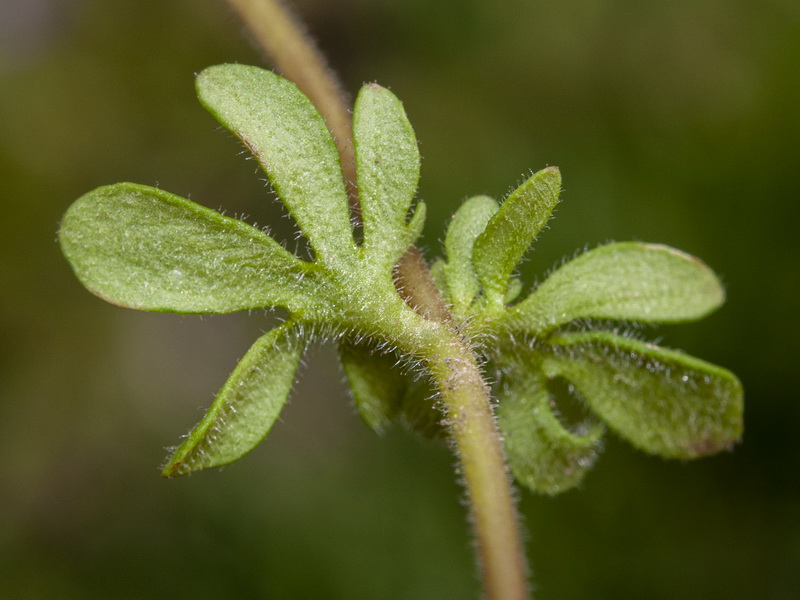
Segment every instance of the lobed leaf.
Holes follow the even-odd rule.
[[[306,283],[300,281],[308,265],[288,252],[269,236],[244,222],[223,216],[217,212],[159,189],[130,183],[122,183],[98,188],[84,195],[71,206],[62,220],[59,237],[62,250],[80,281],[93,293],[114,304],[142,310],[185,313],[225,313],[261,307],[277,306],[298,309],[308,303],[311,296]]]
[[[358,412],[362,420],[376,432],[381,433],[394,421],[401,407],[402,401],[407,385],[406,377],[393,368],[396,360],[393,355],[379,354],[369,347],[342,341],[339,345],[339,356]]]
[[[435,258],[429,267],[432,280],[441,293],[444,300],[449,303],[452,303],[451,295],[449,291],[444,271],[445,271],[446,262],[440,258]]]
[[[472,261],[473,247],[477,238],[486,228],[488,222],[498,210],[498,204],[494,199],[487,196],[476,196],[466,200],[455,213],[448,227],[445,239],[446,263],[442,268],[449,294],[449,300],[457,310],[468,307],[480,292],[480,285]]]
[[[234,370],[203,419],[169,458],[161,474],[167,477],[181,476],[198,470],[230,464],[249,452],[264,439],[278,417],[291,389],[303,350],[303,344],[292,331],[291,323],[287,323],[265,334],[257,340]]]
[[[551,339],[555,353],[542,364],[547,377],[560,375],[573,383],[592,410],[620,435],[644,451],[666,457],[688,459],[715,453],[728,448],[740,439],[742,430],[743,394],[740,381],[727,370],[681,353],[605,332],[564,334]]]
[[[594,463],[598,453],[604,429],[599,423],[585,423],[580,433],[567,430],[553,410],[553,403],[544,378],[540,372],[526,367],[514,368],[505,376],[497,410],[498,425],[502,433],[509,466],[516,480],[534,492],[548,494],[557,494],[578,485]]]
[[[422,201],[418,201],[415,206],[412,214],[405,229],[404,234],[405,240],[399,245],[404,248],[403,253],[405,253],[411,245],[413,245],[422,234],[424,227],[427,214],[427,207],[426,203]],[[393,268],[396,263],[392,263]]]
[[[410,429],[428,439],[439,438],[444,430],[442,426],[443,414],[434,404],[436,393],[427,378],[412,380],[409,375],[398,369],[399,356],[394,353],[381,354],[366,346],[344,342],[339,345],[340,358],[359,414],[363,421],[380,434],[393,423],[401,421]]]
[[[408,382],[403,397],[400,416],[403,422],[408,428],[426,439],[433,440],[442,440],[447,439],[447,433],[445,415],[438,401],[439,393],[429,377],[422,377]]]
[[[256,67],[228,64],[207,68],[198,75],[196,83],[199,100],[220,123],[239,137],[262,166],[275,190],[307,238],[317,257],[329,265],[346,264],[355,257],[355,243],[353,239],[348,201],[336,147],[323,119],[306,96],[291,82],[268,71]]]
[[[714,273],[700,260],[665,245],[626,242],[610,244],[593,249],[568,262],[555,271],[526,299],[510,310],[509,318],[527,331],[541,333],[580,318],[594,318],[666,323],[700,319],[724,303],[724,289]]]
[[[375,84],[363,86],[355,103],[353,118],[353,138],[355,150],[359,196],[364,235],[363,247],[366,255],[393,266],[409,246],[407,231],[406,218],[418,185],[420,166],[420,157],[415,134],[407,118],[401,102],[390,91]]]
[[[490,219],[484,231],[479,235],[474,244],[472,259],[479,279],[490,303],[500,304],[505,296],[511,274],[539,233],[550,218],[559,198],[561,183],[561,176],[557,167],[549,167],[536,173],[507,197],[496,214]]]
[[[503,301],[506,305],[510,304],[516,300],[521,292],[523,288],[523,284],[520,278],[513,275],[509,280],[508,287],[505,295]]]

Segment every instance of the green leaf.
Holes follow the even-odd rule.
[[[291,389],[300,360],[304,344],[295,334],[289,322],[260,337],[236,367],[203,419],[169,458],[161,474],[167,477],[181,476],[198,470],[230,464],[249,452],[264,439],[278,417]]]
[[[413,380],[408,373],[403,373],[398,366],[402,359],[395,353],[380,353],[365,345],[344,342],[339,345],[340,358],[359,414],[363,421],[380,434],[393,423],[401,421],[410,429],[428,439],[440,438],[445,430],[442,426],[443,414],[434,404],[436,393],[427,377]]]
[[[526,366],[515,366],[504,375],[497,412],[498,424],[504,439],[504,445],[510,469],[517,481],[536,493],[555,494],[565,491],[579,484],[596,459],[604,429],[599,423],[587,422],[582,425],[579,433],[566,429],[553,410],[554,403],[541,373]]]
[[[184,313],[223,313],[269,306],[284,306],[291,311],[311,304],[309,283],[302,279],[308,265],[288,252],[270,237],[252,226],[156,188],[127,183],[97,188],[77,200],[64,215],[59,233],[61,247],[80,281],[93,293],[114,304],[143,310]]]
[[[558,200],[561,186],[561,176],[557,167],[549,167],[536,173],[507,197],[475,242],[472,259],[479,279],[490,304],[501,304],[506,293],[510,275],[549,219]]]
[[[448,304],[452,304],[452,299],[445,274],[446,262],[440,258],[436,258],[431,264],[429,268],[432,280],[444,299]]]
[[[405,229],[405,241],[400,245],[404,247],[403,253],[405,253],[411,245],[415,243],[422,233],[424,228],[427,212],[427,205],[422,201],[418,201],[415,206],[413,212]],[[397,263],[391,263],[393,267]]]
[[[439,403],[439,393],[429,377],[425,376],[408,382],[403,397],[400,415],[402,421],[408,428],[426,439],[433,440],[443,440],[448,439],[445,423],[445,415]]]
[[[367,256],[393,266],[409,246],[406,221],[408,211],[416,191],[420,172],[420,158],[416,138],[401,103],[390,91],[375,84],[363,86],[355,103],[353,118],[353,131],[360,204],[364,235],[363,247]]]
[[[516,276],[512,276],[509,281],[508,288],[505,296],[503,300],[505,304],[509,304],[515,301],[521,292],[523,288],[523,284],[521,280]]]
[[[603,332],[591,332],[559,336],[551,340],[555,353],[542,364],[547,377],[560,375],[573,383],[592,410],[620,435],[644,451],[666,457],[688,459],[715,453],[728,448],[740,439],[742,430],[743,394],[739,380],[729,371],[679,352]]]
[[[700,319],[724,303],[724,290],[714,273],[700,260],[667,246],[632,242],[610,244],[593,249],[566,263],[549,276],[528,298],[510,310],[509,318],[519,326],[527,330],[540,333],[580,318],[594,318],[666,323]]]
[[[470,305],[480,291],[480,285],[472,261],[473,247],[477,238],[485,229],[490,219],[498,210],[498,204],[494,199],[487,196],[476,196],[466,200],[455,213],[448,227],[445,239],[445,247],[447,262],[443,269],[449,293],[449,299],[458,313]]]
[[[362,420],[376,432],[381,433],[394,421],[401,407],[402,401],[407,385],[407,378],[393,366],[397,359],[394,354],[381,354],[369,347],[342,341],[339,345],[340,359],[353,396],[356,407]]]
[[[444,274],[444,270],[446,263],[440,258],[435,258],[429,268],[433,282],[442,294],[442,298],[444,298],[446,302],[453,302],[450,298],[450,291],[447,287],[447,280]]]
[[[239,137],[262,166],[275,190],[309,241],[318,258],[330,266],[338,265],[344,268],[355,258],[355,243],[352,236],[349,206],[336,147],[323,119],[306,96],[292,83],[268,71],[255,67],[240,65],[220,65],[204,69],[197,78],[196,85],[200,101],[220,123]]]

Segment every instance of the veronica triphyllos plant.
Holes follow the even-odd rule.
[[[313,258],[304,261],[256,227],[156,188],[126,182],[99,188],[78,199],[64,216],[59,234],[60,245],[80,281],[93,293],[116,305],[149,311],[207,315],[281,306],[288,314],[286,321],[258,338],[225,383],[204,418],[166,460],[162,474],[170,477],[231,463],[252,450],[270,431],[288,397],[306,346],[313,338],[334,340],[360,416],[377,431],[399,420],[420,432],[453,440],[469,494],[489,597],[524,597],[524,581],[517,595],[503,595],[504,544],[519,556],[518,534],[496,537],[516,523],[504,460],[518,483],[534,491],[551,494],[576,486],[593,464],[607,429],[646,452],[667,458],[690,459],[728,449],[742,432],[742,388],[736,377],[725,369],[624,333],[630,323],[678,323],[702,318],[723,304],[724,292],[717,277],[699,260],[667,246],[634,242],[611,243],[587,251],[558,267],[526,296],[514,270],[550,218],[561,191],[561,175],[555,166],[536,172],[501,202],[484,195],[466,199],[450,221],[444,242],[445,257],[432,262],[431,273],[438,298],[426,305],[416,301],[415,287],[428,285],[398,273],[396,266],[419,237],[425,220],[425,203],[415,200],[420,164],[416,138],[399,99],[374,83],[361,88],[352,115],[359,209],[357,221],[351,209],[337,149],[322,117],[294,84],[266,70],[237,64],[207,68],[197,78],[198,98],[214,117],[241,140],[265,171],[271,185],[308,242]],[[587,411],[584,419],[572,425],[559,413],[555,389],[565,383]]]

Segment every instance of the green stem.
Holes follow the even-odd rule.
[[[446,407],[449,428],[455,442],[465,483],[469,494],[472,521],[475,529],[481,572],[486,598],[493,600],[524,600],[529,594],[526,577],[526,566],[519,533],[519,525],[500,437],[492,411],[489,390],[483,379],[474,354],[462,339],[456,338],[441,346],[437,357],[428,364]]]
[[[418,250],[412,247],[401,259],[396,268],[397,285],[402,297],[420,314],[443,324],[443,339],[426,361],[443,399],[470,501],[486,598],[490,600],[523,600],[528,597],[525,562],[519,531],[519,526],[500,436],[495,423],[489,391],[480,372],[476,356],[468,344],[458,333],[457,328]],[[238,13],[258,42],[276,64],[279,70],[296,84],[312,101],[326,120],[339,148],[342,166],[353,206],[357,209],[356,177],[350,113],[342,90],[322,56],[298,23],[279,0],[226,0]]]
[[[435,321],[453,323],[451,314],[438,289],[435,284],[420,251],[413,245],[401,258],[395,268],[395,285],[399,293],[414,310],[423,316]]]
[[[225,0],[237,13],[259,45],[273,62],[278,70],[297,85],[311,100],[325,120],[333,136],[340,154],[343,173],[353,208],[357,210],[357,194],[354,151],[352,140],[352,121],[349,110],[347,96],[323,56],[301,24],[279,0]]]

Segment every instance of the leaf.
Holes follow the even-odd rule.
[[[670,458],[688,459],[711,454],[727,449],[740,439],[742,431],[743,393],[740,381],[730,371],[678,352],[604,332],[559,335],[550,341],[555,353],[542,364],[547,377],[560,375],[573,383],[592,410],[620,435],[644,451]]]
[[[584,253],[556,270],[525,300],[510,310],[509,319],[529,331],[540,333],[580,318],[593,318],[653,322],[676,322],[700,319],[724,303],[724,290],[714,273],[700,260],[667,246],[632,242],[605,245]]]
[[[598,453],[604,429],[599,423],[584,423],[580,434],[567,430],[553,411],[553,402],[542,374],[528,367],[517,366],[506,373],[499,396],[497,412],[498,424],[504,439],[504,445],[509,465],[514,476],[519,482],[534,492],[548,494],[557,494],[578,485],[593,465]]]
[[[300,360],[304,345],[293,332],[291,323],[286,323],[260,337],[236,367],[203,419],[169,458],[161,474],[167,477],[184,475],[197,470],[229,464],[249,452],[264,439],[278,417],[291,389]]]
[[[408,428],[426,439],[433,440],[444,440],[448,439],[445,423],[445,415],[439,404],[439,392],[429,377],[425,376],[408,382],[403,396],[400,416],[403,422]]]
[[[210,67],[201,72],[197,78],[196,84],[199,100],[220,123],[239,137],[262,166],[275,190],[306,237],[318,258],[330,266],[338,265],[343,269],[355,258],[355,243],[353,239],[348,201],[336,147],[323,119],[306,96],[292,83],[268,71],[256,67],[229,64]]]
[[[560,171],[555,167],[549,167],[536,173],[507,197],[475,242],[472,259],[479,279],[489,302],[493,304],[501,304],[507,290],[509,277],[551,216],[559,197],[561,182]]]
[[[390,91],[375,84],[370,84],[362,87],[355,104],[353,116],[353,131],[360,205],[364,236],[363,247],[366,255],[393,266],[409,246],[406,221],[407,213],[417,189],[420,169],[420,158],[416,137],[404,111],[402,104]]]
[[[407,384],[406,379],[394,366],[397,358],[392,354],[381,354],[366,346],[342,341],[339,345],[339,356],[359,414],[363,421],[375,431],[381,433],[394,421],[400,409]]]
[[[436,258],[431,264],[429,268],[430,274],[435,286],[440,292],[442,297],[447,304],[452,304],[452,299],[445,275],[446,262],[440,258]]]
[[[498,210],[498,204],[494,199],[487,196],[476,196],[466,200],[455,213],[448,227],[445,242],[447,261],[443,269],[449,293],[449,300],[459,312],[470,305],[480,291],[480,285],[472,261],[473,247],[477,238],[485,229],[490,219]]]
[[[403,253],[405,253],[411,245],[415,243],[422,233],[424,228],[427,212],[427,205],[422,201],[418,201],[415,206],[404,233],[405,239],[400,246],[404,248]],[[391,263],[393,268],[396,263]]]
[[[443,414],[434,404],[436,394],[427,378],[415,380],[398,368],[399,356],[395,353],[379,353],[366,346],[344,342],[339,345],[340,358],[359,414],[363,421],[380,434],[393,423],[401,421],[410,429],[428,439],[440,438],[444,430],[442,426]]]
[[[128,183],[122,183],[98,188],[77,200],[64,215],[59,233],[61,248],[80,281],[93,293],[114,304],[142,310],[185,313],[223,313],[269,306],[283,306],[291,310],[306,306],[313,297],[303,277],[308,265],[288,252],[270,237],[252,226],[156,188]]]
[[[509,280],[507,291],[503,301],[505,304],[509,304],[515,301],[516,299],[522,291],[523,287],[523,283],[518,277],[512,276]]]

